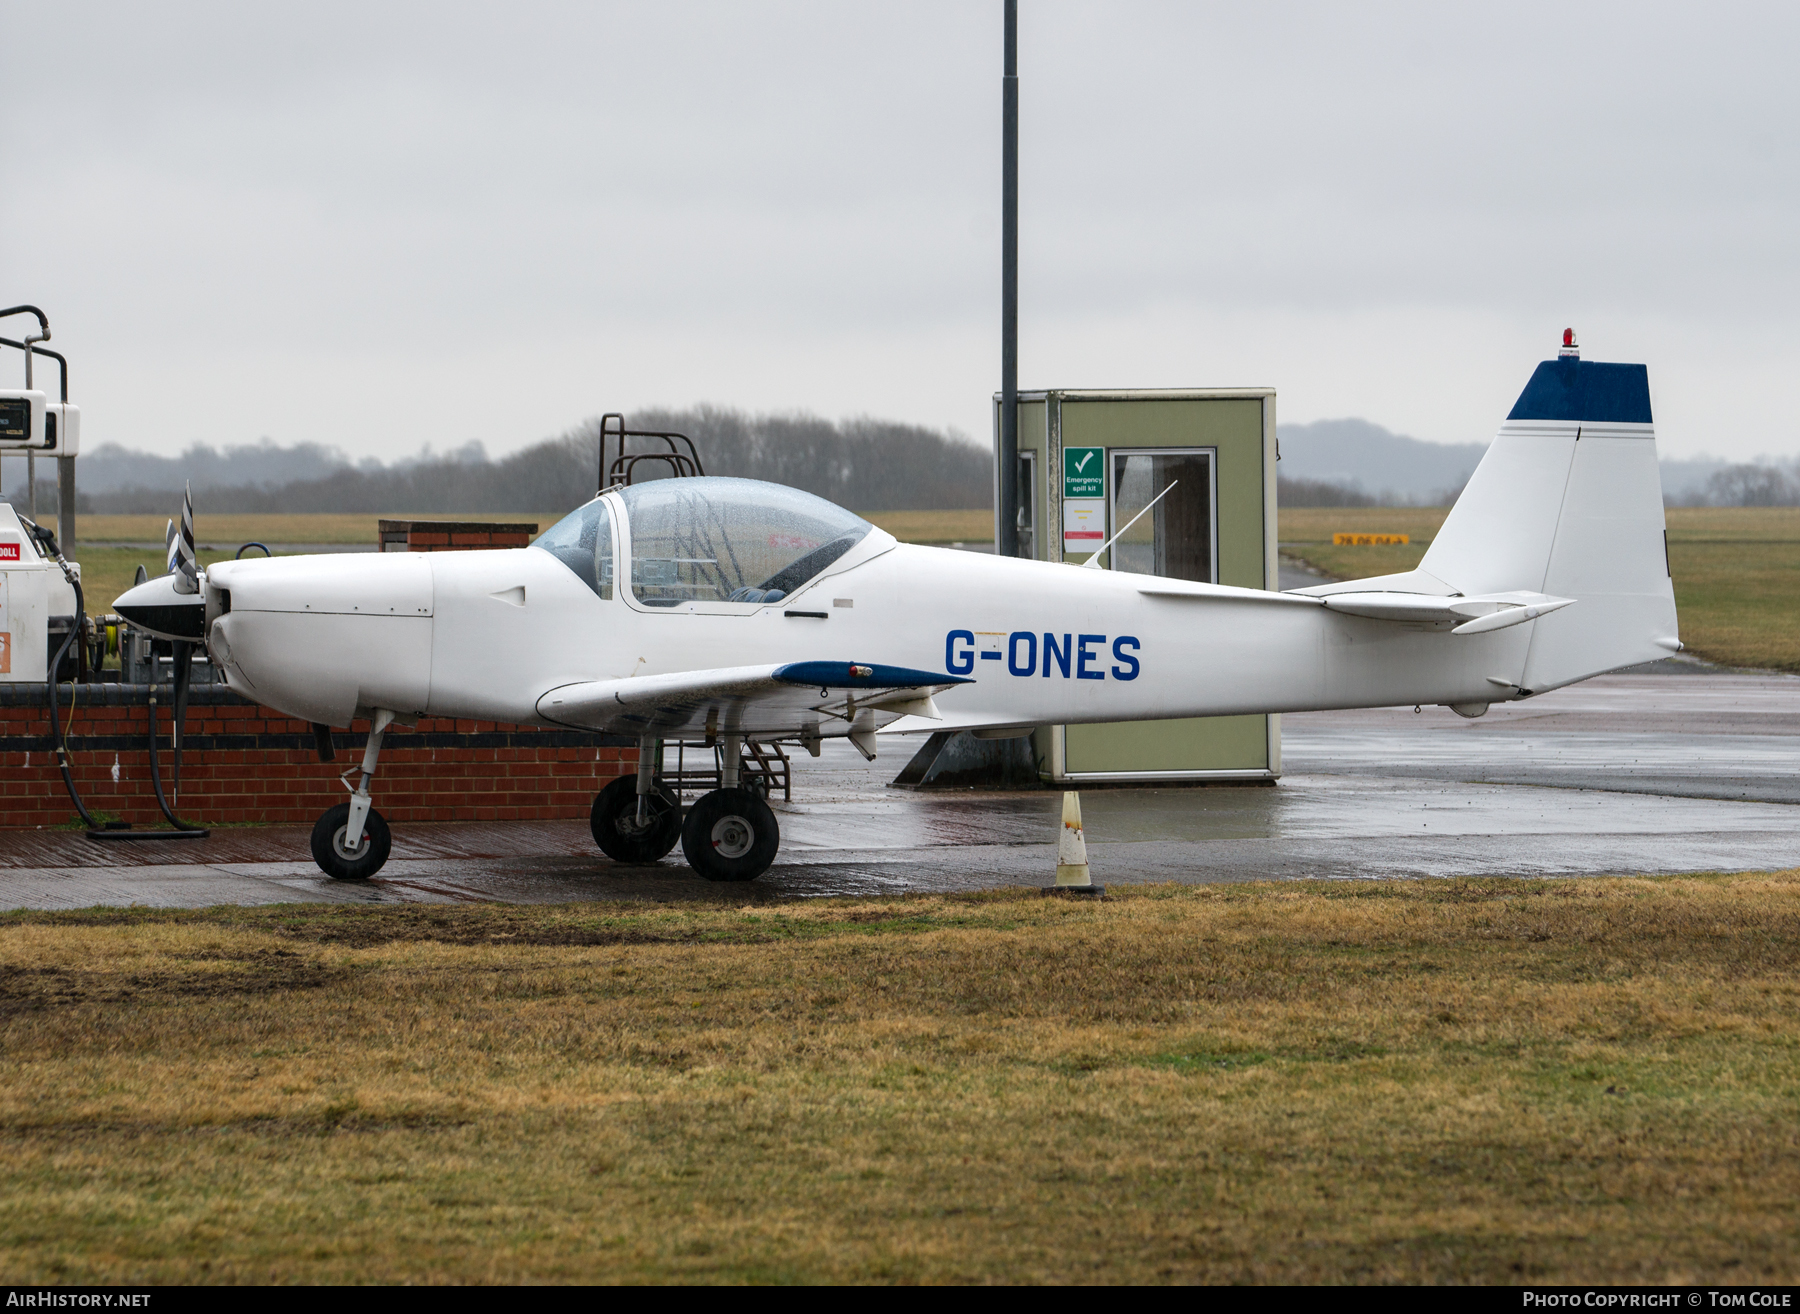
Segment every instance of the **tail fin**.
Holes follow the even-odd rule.
[[[1617,668],[1668,656],[1679,644],[1646,366],[1582,361],[1569,352],[1538,367],[1420,564],[1419,573],[1463,595],[1519,590],[1575,598],[1578,603],[1532,622],[1534,631],[1520,684],[1537,693]]]

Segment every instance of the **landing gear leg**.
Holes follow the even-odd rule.
[[[329,809],[315,825],[310,844],[315,861],[327,875],[340,880],[367,880],[385,864],[391,849],[391,834],[384,818],[372,808],[370,785],[375,773],[384,732],[394,719],[394,712],[383,709],[375,712],[360,771],[360,780],[349,801]],[[345,773],[346,788],[350,773]]]
[[[655,792],[655,776],[660,767],[661,742],[651,737],[641,737],[639,744],[638,762],[635,783],[635,799],[634,820],[639,827],[645,826],[650,820],[650,802]]]

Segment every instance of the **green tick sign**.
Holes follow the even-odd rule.
[[[1063,454],[1064,499],[1096,499],[1105,497],[1105,449],[1101,447],[1064,447]]]

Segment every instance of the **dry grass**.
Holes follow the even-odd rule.
[[[545,530],[560,517],[557,513],[447,513],[415,516],[398,511],[387,515],[196,515],[196,539],[202,564],[231,557],[241,543],[252,541],[283,544],[375,544],[378,520],[382,518],[450,519],[533,523]],[[109,608],[113,599],[130,586],[138,563],[155,573],[162,573],[162,548],[107,547],[94,545],[136,542],[162,544],[167,516],[83,515],[77,522],[85,591],[97,606]],[[992,512],[981,510],[870,512],[865,517],[906,543],[992,542]]]
[[[1096,906],[1012,894],[773,905],[135,910],[0,917],[0,1272],[8,1282],[711,1281],[1793,1282],[1800,1273],[1800,1084],[1796,1080],[1800,873],[1709,878],[1141,887]]]
[[[417,513],[399,511],[376,514],[195,514],[196,540],[232,551],[243,541],[300,544],[374,544],[377,540],[377,522],[384,518],[536,523],[543,531],[562,517],[558,512],[519,513],[491,512]],[[992,541],[993,534],[992,511],[985,509],[966,510],[864,512],[863,516],[906,542]],[[94,543],[163,543],[167,518],[180,509],[173,504],[166,515],[82,515],[77,523],[80,540]]]
[[[114,600],[134,583],[136,567],[141,564],[151,576],[164,574],[166,569],[161,549],[105,548],[82,545],[76,555],[81,567],[84,600],[89,614],[102,614],[111,610]],[[233,551],[199,550],[196,555],[203,566],[231,558]]]
[[[1681,635],[1691,653],[1727,666],[1800,671],[1800,508],[1670,508],[1666,515]],[[1300,509],[1281,511],[1281,538],[1289,553],[1338,578],[1358,578],[1414,569],[1447,514],[1446,510]],[[1414,542],[1402,547],[1337,547],[1329,542],[1334,531],[1409,532]]]
[[[519,523],[536,523],[541,532],[567,513],[479,512],[443,512],[421,513],[397,511],[374,514],[234,514],[208,514],[198,508],[195,518],[196,543],[212,543],[230,553],[245,541],[297,544],[366,544],[372,548],[378,540],[378,521],[384,518]],[[168,519],[180,510],[177,502],[163,515],[81,515],[77,522],[78,538],[86,543],[150,543],[162,545]]]
[[[993,511],[986,508],[963,510],[860,512],[862,516],[904,542],[935,544],[962,542],[974,544],[992,544],[994,537]]]
[[[1428,544],[1435,535],[1448,513],[1448,508],[1410,508],[1281,508],[1279,515],[1279,539],[1284,544],[1295,543],[1331,545],[1333,535],[1338,532],[1403,533]]]

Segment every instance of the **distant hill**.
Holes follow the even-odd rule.
[[[1441,444],[1399,435],[1367,420],[1349,418],[1278,427],[1282,480],[1335,486],[1367,496],[1376,505],[1445,505],[1462,487],[1486,450],[1487,443]],[[1345,503],[1293,502],[1288,504],[1341,505]]]

